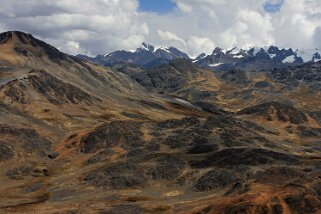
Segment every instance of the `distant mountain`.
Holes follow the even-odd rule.
[[[316,62],[321,60],[320,51],[316,49],[297,50],[289,49],[280,49],[275,46],[272,46],[264,48],[259,48],[239,49],[236,47],[226,50],[220,48],[216,48],[212,53],[213,54],[207,56],[201,55],[193,62],[200,67],[205,67],[214,70],[228,70],[232,69],[249,70],[267,70],[275,68],[279,68],[291,66],[296,66],[308,62]]]
[[[100,65],[111,66],[121,63],[126,63],[133,64],[144,67],[154,67],[162,64],[166,64],[173,60],[182,58],[185,59],[189,59],[189,56],[181,51],[173,47],[166,48],[162,47],[157,48],[149,44],[143,43],[140,47],[135,50],[126,51],[122,50],[117,51],[104,55],[99,55],[96,57],[90,57],[83,55],[77,55],[76,57],[90,61]]]
[[[261,48],[255,47],[244,49],[240,49],[236,47],[229,49],[222,49],[218,47],[209,55],[202,53],[192,61],[196,66],[218,71],[224,71],[233,69],[246,70],[270,70],[275,68],[279,68],[297,66],[307,62],[316,62],[321,60],[321,51],[317,49],[306,49],[298,50],[279,48],[275,46]],[[135,50],[120,50],[107,54],[94,57],[89,57],[85,55],[77,55],[76,58],[84,59],[97,64],[107,66],[114,66],[120,64],[130,64],[140,66],[144,68],[152,68],[160,65],[167,64],[176,59],[192,59],[187,54],[174,47],[165,48],[161,47],[157,48],[149,44],[143,43],[140,47]]]

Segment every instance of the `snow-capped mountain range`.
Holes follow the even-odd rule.
[[[149,44],[143,43],[140,47],[135,50],[129,50],[127,51],[123,50],[115,51],[111,53],[103,55],[99,55],[96,57],[90,57],[83,55],[77,55],[78,58],[85,59],[101,65],[110,66],[122,63],[135,65],[147,68],[154,67],[162,64],[166,64],[173,60],[181,58],[192,60],[195,65],[215,70],[244,69],[263,70],[290,66],[294,66],[309,62],[316,62],[321,60],[321,51],[317,49],[307,49],[297,50],[280,48],[273,46],[261,48],[257,47],[253,47],[246,49],[240,49],[236,47],[228,49],[215,48],[213,52],[209,55],[204,54],[204,53],[193,59],[183,52],[174,47],[155,47]]]
[[[211,55],[204,56],[204,54],[200,56],[196,59],[194,61],[195,64],[201,67],[206,67],[215,70],[227,70],[232,68],[243,69],[248,69],[261,70],[287,66],[293,66],[298,65],[309,62],[316,62],[321,60],[320,51],[317,49],[293,50],[294,49],[280,49],[274,45],[269,47],[261,48],[254,47],[247,49],[242,49],[234,48],[227,50],[217,48],[213,51]]]
[[[128,63],[133,64],[144,67],[153,67],[159,65],[168,63],[173,60],[181,58],[189,59],[188,55],[179,50],[174,47],[155,47],[149,44],[143,43],[140,47],[135,50],[131,50],[127,51],[123,50],[115,51],[111,53],[103,55],[99,55],[95,58],[91,58],[83,55],[78,55],[77,57],[85,59],[103,65],[107,66],[111,66],[118,63]]]

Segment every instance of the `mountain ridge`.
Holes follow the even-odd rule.
[[[135,50],[126,51],[126,50],[115,51],[104,55],[99,55],[95,57],[90,57],[83,55],[77,55],[76,57],[90,61],[101,65],[110,66],[114,66],[115,64],[124,63],[134,64],[146,68],[155,67],[162,64],[166,64],[173,60],[181,58],[192,60],[197,66],[207,68],[213,70],[246,69],[269,69],[300,65],[309,62],[316,62],[321,60],[321,52],[317,49],[307,49],[297,50],[281,48],[272,45],[272,46],[262,48],[256,47],[252,47],[245,49],[240,49],[236,47],[229,49],[224,49],[216,47],[211,54],[207,55],[203,53],[194,59],[183,52],[173,47],[163,48],[165,47],[155,47],[149,44],[143,43],[140,47]]]

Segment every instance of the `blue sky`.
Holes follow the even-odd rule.
[[[143,11],[151,12],[164,13],[172,11],[175,7],[176,5],[173,1],[169,0],[139,0],[140,4],[140,10]],[[284,0],[276,0],[274,3],[268,2],[265,4],[263,6],[265,10],[266,11],[271,13],[278,12],[284,3]]]
[[[145,11],[151,12],[164,13],[169,12],[175,8],[176,4],[174,3],[170,0],[139,0],[140,2],[140,10]]]
[[[284,3],[284,0],[278,0],[274,3],[266,2],[268,3],[264,4],[264,7],[265,11],[274,13],[275,12],[281,11],[280,10],[281,8]]]

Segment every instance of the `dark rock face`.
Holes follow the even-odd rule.
[[[194,185],[194,189],[197,191],[210,191],[214,190],[218,188],[223,188],[229,186],[233,184],[238,180],[237,176],[233,171],[225,169],[218,169],[209,172],[202,176]]]
[[[268,169],[262,173],[258,173],[256,178],[256,182],[261,183],[267,184],[271,184],[280,185],[280,184],[293,182],[296,180],[304,179],[304,173],[299,171],[296,169],[288,167],[275,167]]]
[[[140,114],[139,114],[124,112],[122,112],[122,116],[123,115],[129,118],[143,120],[149,119],[145,116]]]
[[[139,102],[141,105],[156,109],[161,110],[166,110],[166,109],[163,105],[157,104],[159,103],[144,100],[140,100]]]
[[[179,89],[183,85],[187,82],[189,75],[195,75],[197,72],[197,70],[189,60],[175,60],[169,64],[150,69],[138,74],[135,74],[131,77],[135,80],[140,84],[147,88],[162,92],[167,91],[175,91]]]
[[[321,77],[320,73],[321,63],[317,62],[318,63],[306,63],[302,65],[295,67],[279,69],[274,69],[274,70],[270,72],[269,76],[278,82],[282,83],[286,85],[288,89],[294,88],[300,86],[308,86],[311,90],[316,91],[320,91],[321,89]]]
[[[304,214],[313,213],[317,213],[321,206],[319,205],[321,204],[320,200],[316,197],[312,195],[304,193],[303,194],[297,195],[290,195],[284,198],[285,201],[289,207],[291,211],[291,212],[295,212],[299,210],[300,210],[300,213],[306,213]]]
[[[310,116],[316,120],[320,125],[321,123],[321,111],[316,111],[318,112],[308,112],[309,116]]]
[[[27,176],[31,174],[33,170],[30,166],[21,166],[13,169],[11,169],[6,172],[6,176],[12,179],[18,178],[21,177]]]
[[[92,101],[97,101],[98,99],[93,97],[75,86],[64,82],[54,77],[48,73],[44,71],[34,71],[31,73],[35,73],[38,75],[33,75],[28,78],[31,84],[39,93],[44,95],[48,100],[50,102],[54,104],[59,105],[66,103],[78,104],[79,102],[83,102],[90,105],[94,102]]]
[[[268,150],[260,149],[254,149],[234,148],[229,149],[224,149],[213,154],[209,156],[204,160],[196,162],[191,162],[192,166],[197,168],[201,168],[213,166],[227,166],[232,167],[241,165],[254,166],[276,162],[281,162],[289,164],[294,164],[298,162],[297,157],[288,154],[280,153]]]
[[[269,120],[273,120],[273,117],[276,117],[279,121],[288,122],[295,124],[300,124],[306,122],[307,122],[307,117],[304,113],[293,107],[283,104],[276,102],[273,102],[269,103],[263,103],[263,104],[244,109],[237,113],[240,115],[253,115],[262,116],[266,119]]]
[[[245,146],[252,145],[256,143],[270,143],[270,141],[266,139],[262,136],[256,133],[259,132],[268,132],[263,128],[253,123],[243,121],[239,120],[227,115],[225,116],[220,115],[216,115],[208,118],[202,128],[206,130],[218,129],[217,133],[224,142],[225,146],[231,147],[236,146]]]
[[[282,214],[283,213],[283,209],[281,205],[277,204],[273,206],[272,209],[272,214]]]
[[[41,156],[45,156],[50,152],[52,144],[49,140],[39,135],[35,130],[31,129],[16,128],[4,125],[0,125],[0,136],[4,136],[18,140],[24,150],[28,153],[35,153]]]
[[[55,152],[54,152],[50,154],[49,153],[48,158],[52,159],[56,159],[59,155],[59,153]]]
[[[23,80],[16,80],[12,81],[7,84],[0,87],[0,90],[5,90],[5,95],[9,97],[13,100],[25,105],[28,101],[26,97],[27,97],[25,92],[28,87],[32,87],[39,93],[45,97],[49,102],[56,105],[60,105],[69,103],[74,104],[84,103],[88,105],[92,105],[96,101],[100,101],[99,99],[92,96],[77,87],[70,84],[64,82],[58,79],[45,71],[34,70],[30,72],[31,76],[27,77],[28,82]]]
[[[122,164],[117,164],[113,166],[100,170],[95,171],[86,176],[84,180],[88,183],[99,187],[103,187],[109,189],[123,189],[143,185],[146,180],[144,176],[143,177],[143,172],[138,169],[134,164],[129,163],[126,163]]]
[[[190,154],[201,154],[208,153],[219,150],[217,145],[196,145],[194,146],[190,149],[189,150],[187,153]]]
[[[108,208],[100,212],[100,214],[139,214],[143,213],[143,209],[136,205],[126,204],[119,204],[121,205],[116,205],[110,208]]]
[[[245,71],[235,70],[228,70],[230,71],[225,72],[221,75],[221,79],[222,79],[230,83],[235,83],[241,85],[245,85],[251,82],[249,80],[246,72]]]
[[[3,142],[0,142],[0,162],[9,160],[13,158],[14,154],[10,147]]]
[[[132,158],[128,162],[122,163],[112,164],[114,165],[105,168],[99,169],[89,173],[85,178],[85,182],[96,186],[105,188],[110,189],[127,189],[125,188],[144,186],[148,185],[148,181],[153,180],[159,181],[160,180],[170,181],[178,178],[184,168],[186,164],[183,160],[177,157],[169,155],[164,155],[150,154]],[[148,163],[148,166],[145,164]]]
[[[0,44],[6,43],[9,39],[12,39],[12,33],[10,32],[4,32],[6,33],[1,33],[0,36]]]
[[[146,175],[154,180],[172,180],[180,176],[181,171],[184,167],[186,165],[184,161],[177,157],[173,156],[164,156],[156,159],[156,163],[154,167],[150,167],[146,169]]]
[[[97,154],[96,154],[87,160],[87,164],[89,165],[99,163],[97,162],[102,162],[108,160],[111,156],[115,154],[116,153],[112,150],[105,150],[101,152],[100,152]]]
[[[264,88],[269,87],[272,85],[268,82],[264,81],[260,81],[260,82],[255,83],[255,87],[258,88]]]
[[[320,137],[321,135],[321,128],[311,128],[304,126],[298,126],[297,129],[298,129],[301,136],[304,137]]]
[[[30,185],[24,188],[24,192],[29,193],[36,192],[44,188],[46,186],[42,183],[36,183],[31,185]]]
[[[16,101],[22,104],[26,104],[27,102],[25,95],[26,86],[22,83],[17,80],[14,81],[10,82],[5,86],[8,87],[8,88],[5,93],[6,95],[7,96],[11,98],[11,99]],[[0,90],[4,88],[4,86],[3,85],[0,89]]]
[[[158,128],[163,129],[167,129],[182,128],[186,128],[190,127],[197,126],[200,124],[199,120],[195,117],[186,117],[182,119],[176,119],[166,120],[158,123],[157,126]]]
[[[92,153],[97,151],[101,149],[107,149],[113,146],[121,146],[125,148],[133,148],[140,147],[144,145],[144,143],[141,139],[142,133],[139,124],[132,122],[118,122],[116,121],[109,124],[105,124],[96,128],[93,132],[89,134],[81,140],[81,151],[85,153]]]

